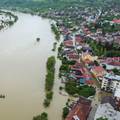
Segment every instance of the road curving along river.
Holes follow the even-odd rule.
[[[53,100],[49,109],[44,109],[43,104],[44,96],[45,94],[44,89],[46,70],[46,62],[48,57],[54,54],[51,50],[53,48],[53,44],[55,41],[53,33],[51,31],[50,25],[50,21],[46,19],[42,19],[41,17],[29,15],[30,14],[16,13],[19,19],[18,20],[13,26],[6,30],[0,31],[0,94],[5,94],[7,98],[3,99],[0,99],[0,120],[32,120],[33,116],[37,115],[44,111],[48,111],[49,120],[61,120],[62,110],[63,107],[67,99],[67,97],[59,95],[59,90],[58,90],[61,83],[57,76],[60,63],[58,62],[57,61],[56,68],[56,78],[54,86],[54,93]],[[36,42],[36,37],[40,37],[40,42]]]

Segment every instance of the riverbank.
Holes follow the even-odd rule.
[[[0,30],[7,28],[11,26],[16,22],[17,22],[18,18],[17,16],[10,12],[6,11],[0,10]]]

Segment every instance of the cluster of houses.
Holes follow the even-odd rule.
[[[97,120],[99,118],[104,118],[105,120],[105,118],[109,120],[119,120],[120,116],[120,112],[117,110],[119,110],[118,106],[114,97],[106,96],[108,97],[104,97],[101,102],[97,109],[97,110],[95,114],[94,120]]]
[[[79,34],[71,35],[70,32],[66,32],[65,28],[64,30],[63,28],[64,37],[63,46],[64,44],[63,50],[61,54],[62,54],[62,57],[64,57],[69,61],[75,61],[75,64],[74,65],[70,65],[70,71],[68,76],[67,77],[69,76],[70,79],[74,80],[80,84],[81,85],[87,84],[88,85],[92,85],[93,83],[93,78],[91,74],[84,64],[89,64],[93,63],[94,65],[94,61],[98,58],[93,56],[92,55],[92,51],[89,45],[85,43],[85,41],[83,37]]]
[[[116,74],[112,71],[115,69],[117,69],[119,72],[120,68],[120,57],[115,57],[111,58],[107,57],[109,58],[102,58],[104,59],[100,60],[100,64],[105,65],[106,71],[105,75],[103,76],[102,81],[101,88],[106,91],[110,91],[114,93],[118,89],[120,88],[120,75],[118,74]]]
[[[99,118],[106,118],[109,120],[119,120],[120,116],[120,111],[119,113],[120,107],[120,75],[115,74],[112,69],[116,69],[120,70],[120,57],[114,57],[98,58],[98,57],[94,55],[94,51],[92,49],[89,44],[86,43],[86,38],[91,38],[91,39],[96,41],[97,42],[101,42],[101,44],[110,43],[115,43],[116,45],[120,45],[120,32],[109,33],[103,34],[102,29],[97,29],[97,31],[92,33],[87,25],[90,23],[96,23],[100,16],[104,17],[109,15],[109,12],[104,12],[104,14],[102,10],[92,10],[92,8],[88,8],[82,9],[76,6],[74,7],[69,7],[59,11],[50,9],[49,13],[44,14],[43,12],[43,15],[56,20],[59,27],[60,27],[60,31],[63,35],[64,38],[63,45],[64,46],[62,50],[61,56],[69,61],[75,61],[75,65],[69,65],[70,69],[69,73],[64,73],[62,77],[62,79],[65,83],[68,79],[76,81],[78,84],[83,85],[95,85],[94,80],[97,80],[100,85],[102,91],[109,92],[107,93],[112,93],[112,96],[107,96],[102,99],[100,104],[98,104],[97,109],[95,113],[92,118],[93,119],[89,119],[89,115],[91,114],[92,108],[92,101],[87,98],[81,97],[74,103],[70,109],[70,111],[65,120],[96,120]],[[118,24],[120,24],[120,20],[118,19],[116,19],[110,22],[111,25]],[[72,28],[66,27],[66,20],[68,24],[69,23],[74,23],[74,27],[73,25]],[[76,28],[77,32],[73,33],[73,28],[74,28]],[[114,10],[110,13],[114,15]]]
[[[67,30],[63,29],[63,33],[64,37],[63,45],[64,45],[62,53],[63,57],[65,57],[70,61],[75,61],[75,64],[70,66],[70,71],[68,75],[70,79],[74,80],[80,84],[81,85],[92,85],[94,84],[94,80],[92,79],[96,79],[99,83],[101,86],[101,90],[102,90],[109,93],[109,92],[113,94],[112,95],[111,97],[105,97],[98,106],[95,114],[92,119],[96,120],[101,117],[106,118],[108,118],[108,120],[119,120],[120,112],[118,111],[120,107],[120,75],[115,75],[117,74],[113,73],[113,69],[117,69],[120,70],[120,57],[114,57],[98,58],[96,55],[95,57],[91,48],[86,42],[84,38],[85,37],[80,34],[77,34],[73,35]],[[80,97],[78,101],[74,103],[73,107],[71,108],[69,113],[65,120],[92,120],[87,118],[89,118],[89,114],[91,114],[92,104],[90,100],[86,98],[82,97]],[[112,103],[116,104],[113,106],[111,103],[112,99],[114,102]],[[106,99],[106,100],[104,103],[103,101]]]
[[[71,19],[77,19],[75,20],[79,19],[80,20],[81,18],[86,20],[89,21],[95,21],[96,19],[99,15],[101,11],[98,10],[90,7],[86,7],[85,9],[77,5],[75,6],[70,6],[65,8],[61,10],[49,9],[50,10],[46,13],[42,13],[40,14],[46,17],[57,19],[59,19],[66,18],[70,20]]]
[[[99,120],[101,118],[108,120],[119,120],[120,116],[120,112],[118,111],[119,109],[118,105],[120,105],[120,96],[119,98],[108,96],[104,97],[101,101],[101,102],[97,107],[97,109],[94,116],[92,113],[92,118],[89,117],[91,113],[92,105],[92,104],[91,100],[88,99],[83,97],[79,97],[78,101],[77,99],[77,102],[74,103],[70,109],[70,111],[65,120]]]
[[[104,91],[114,92],[117,87],[118,85],[119,87],[120,77],[119,75],[111,74],[112,69],[117,68],[115,69],[120,69],[120,59],[119,57],[109,58],[104,58],[98,59],[98,57],[93,55],[91,47],[85,42],[84,37],[79,34],[71,35],[72,34],[64,29],[63,28],[64,38],[63,44],[64,46],[63,51],[62,53],[63,57],[67,58],[67,60],[72,61],[76,61],[75,65],[71,65],[70,67],[70,71],[69,76],[73,79],[74,79],[81,84],[93,84],[93,78],[95,78],[99,81],[101,85],[101,89],[106,90]],[[106,67],[105,69],[103,66],[104,64]]]
[[[92,61],[93,58],[89,57],[87,59],[87,61],[83,59],[84,63],[85,61],[86,68],[85,68],[84,69],[83,64],[79,63],[77,63],[70,68],[74,71],[75,71],[75,77],[79,77],[77,78],[79,79],[81,84],[85,84],[84,80],[85,81],[92,81],[92,79],[94,75],[94,77],[100,82],[101,86],[101,89],[107,92],[112,92],[112,96],[107,96],[102,99],[100,104],[99,104],[95,113],[92,119],[89,119],[89,114],[90,116],[92,107],[91,102],[89,99],[82,97],[80,97],[78,101],[75,103],[74,104],[65,120],[96,120],[99,118],[106,118],[109,120],[119,120],[120,116],[120,111],[119,113],[120,107],[120,76],[113,73],[111,73],[112,69],[117,68],[115,69],[120,69],[120,57],[110,58],[105,58],[100,61],[100,65],[96,66],[95,66],[90,69],[92,74],[93,76],[87,76],[86,78],[85,76],[82,78],[81,74],[82,76],[83,72],[85,75],[85,72],[87,67],[89,70],[89,65],[90,61],[88,63],[88,60],[91,60]],[[106,64],[106,68],[102,67],[103,63]],[[80,75],[76,75],[79,74],[79,71],[81,75]],[[88,59],[89,58],[91,59]]]
[[[93,33],[92,33],[89,31],[83,33],[87,34],[88,37],[96,41],[96,42],[100,42],[104,45],[106,42],[112,44],[112,43],[117,44],[119,44],[120,46],[120,32],[119,31],[114,33],[108,33],[104,35],[102,34],[102,30],[101,29],[97,30],[97,32]]]

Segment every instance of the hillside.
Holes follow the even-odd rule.
[[[37,8],[41,9],[39,8],[55,8],[59,9],[63,8],[67,6],[75,5],[79,5],[83,6],[85,5],[93,7],[96,6],[101,7],[118,6],[119,8],[120,4],[120,0],[0,0],[0,7],[11,8],[11,7],[14,8],[18,7],[21,8],[30,8],[34,9],[34,8],[36,9]]]

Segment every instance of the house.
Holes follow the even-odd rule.
[[[88,72],[86,68],[84,68],[84,66],[80,63],[76,63],[75,65],[71,66],[71,70],[74,76],[80,84],[84,84],[91,85],[93,84],[93,79],[90,73],[89,75]]]
[[[110,65],[114,67],[115,68],[116,68],[120,69],[120,62],[116,62],[115,61],[111,62],[107,65]]]
[[[101,66],[93,66],[91,70],[91,71],[95,78],[99,78],[100,76],[100,78],[103,77],[106,73],[105,69]]]
[[[68,41],[68,40],[72,41],[74,39],[69,35],[71,34],[68,34],[64,36],[64,41]]]
[[[67,59],[70,60],[79,61],[79,55],[75,54],[67,54]]]
[[[83,43],[83,39],[80,34],[76,34],[75,37],[75,44],[77,45],[81,45]]]
[[[120,19],[115,19],[111,21],[113,22],[112,23],[120,24]]]
[[[109,103],[102,103],[104,104],[100,104],[97,109],[94,119],[94,120],[98,120],[97,119],[102,117],[103,118],[107,118],[109,120],[119,120],[120,118],[120,112],[113,109],[115,108]]]
[[[84,43],[83,45],[82,43],[82,50],[83,52],[87,52],[91,54],[92,53],[92,49],[91,48],[88,44]]]
[[[61,30],[64,35],[66,35],[70,34],[70,31],[66,28],[64,27],[63,26]]]
[[[68,60],[79,61],[79,56],[75,50],[68,50],[70,51],[65,51],[67,52],[63,54],[65,58],[66,57]]]
[[[70,48],[68,47],[72,48],[70,47],[74,48],[73,43],[73,41],[72,40],[68,40],[63,42],[64,46]]]
[[[82,84],[93,85],[94,84],[93,79],[91,75],[84,74],[83,76],[80,76],[79,81],[80,79],[80,84]]]
[[[91,34],[90,30],[88,29],[90,28],[85,28],[83,29],[84,33],[88,35],[89,34]]]
[[[116,66],[118,65],[116,63],[112,64],[108,64],[104,63],[102,64],[100,64],[106,67],[105,69],[108,71],[112,71],[114,69],[120,69],[120,66]]]
[[[120,88],[120,76],[109,73],[107,73],[103,78],[101,88],[106,91],[109,91],[114,92],[116,89]]]
[[[80,97],[78,101],[74,104],[70,111],[65,120],[87,120],[89,114],[91,110],[91,101],[86,98],[82,97]]]
[[[82,67],[82,63],[76,62],[74,66],[73,64],[71,67],[71,69],[80,69]]]
[[[120,69],[120,57],[107,57],[109,58],[105,58],[101,60],[101,63],[105,65],[106,65],[106,69],[109,70],[111,70],[115,68]]]

